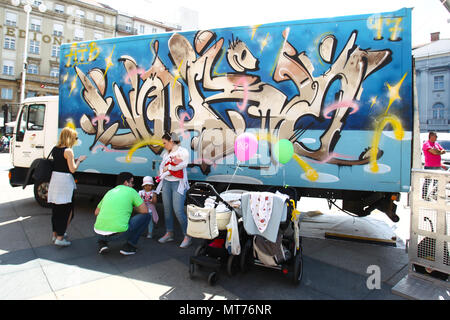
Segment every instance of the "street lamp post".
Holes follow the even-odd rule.
[[[24,10],[26,14],[26,18],[25,39],[23,57],[22,77],[21,86],[20,104],[23,104],[25,97],[25,86],[27,69],[28,47],[29,30],[30,14],[32,10],[32,6],[33,0],[11,0],[11,3],[15,6],[19,6],[22,2],[24,5]],[[38,8],[41,13],[46,12],[46,7],[44,3],[41,3]]]

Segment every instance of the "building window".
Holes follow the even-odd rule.
[[[33,97],[37,96],[37,92],[35,91],[27,91],[26,94],[26,98]]]
[[[64,26],[60,24],[54,24],[53,27],[53,35],[61,37],[63,34]]]
[[[85,12],[83,10],[77,9],[76,12],[76,16],[80,18],[85,18]]]
[[[64,13],[65,9],[64,5],[59,4],[55,4],[54,11],[57,13]]]
[[[59,77],[59,68],[57,67],[53,67],[52,69],[51,67],[50,76],[51,77]]]
[[[50,72],[50,76],[53,77],[59,77],[59,68],[55,67],[53,67]]]
[[[95,19],[96,22],[100,23],[104,23],[104,16],[102,15],[96,14]]]
[[[17,14],[8,12],[6,12],[6,16],[5,23],[7,26],[16,26],[17,22]]]
[[[442,75],[438,76],[434,76],[434,90],[443,90],[444,88],[444,76]]]
[[[4,48],[7,49],[15,50],[15,38],[5,36],[4,43]]]
[[[60,53],[60,46],[58,45],[52,45],[51,56],[54,57],[59,57]]]
[[[41,30],[41,21],[38,19],[32,18],[30,22],[30,30],[32,31],[36,31],[40,32]]]
[[[145,25],[140,25],[140,32],[141,34],[145,34]]]
[[[432,108],[433,115],[433,119],[444,119],[445,117],[445,109],[444,105],[440,103],[436,103]]]
[[[83,41],[84,39],[84,30],[82,29],[75,29],[74,34],[74,40],[77,41]]]
[[[30,42],[29,53],[38,54],[40,53],[40,41],[30,40]]]
[[[125,29],[127,32],[131,32],[132,31],[132,27],[130,23],[126,23]]]
[[[94,32],[94,40],[100,40],[104,38],[103,34],[102,33]]]
[[[3,74],[6,75],[14,75],[14,61],[5,60],[3,63]]]
[[[2,88],[1,91],[1,98],[5,100],[12,100],[13,98],[13,89],[11,88]]]
[[[38,74],[39,72],[38,66],[34,64],[29,64],[27,69],[27,73],[34,74]]]
[[[157,28],[153,27],[152,29],[152,33],[157,33]]]

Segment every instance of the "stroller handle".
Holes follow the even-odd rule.
[[[212,185],[208,183],[202,182],[196,182],[190,187],[194,190],[203,191],[209,191],[209,195],[213,195],[218,196],[220,197],[218,193]]]
[[[190,188],[187,193],[188,197],[195,202],[198,202],[194,198],[190,193],[189,191],[195,192],[196,191],[201,192],[206,190],[207,194],[202,194],[202,197],[216,196],[217,201],[219,201],[223,203],[228,209],[237,213],[237,212],[229,203],[224,200],[223,199],[215,189],[214,186],[208,183],[204,182],[195,182]]]

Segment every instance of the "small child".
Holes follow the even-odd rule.
[[[157,201],[157,197],[153,190],[153,179],[149,176],[145,176],[143,180],[143,190],[139,190],[139,194],[144,201],[148,209],[148,213],[152,215],[152,218],[149,223],[148,227],[148,231],[147,238],[152,238],[153,226],[157,223],[159,218],[155,205]]]
[[[158,176],[155,179],[157,183],[158,183],[166,177],[166,176],[171,175],[178,178],[182,179],[184,177],[183,170],[173,171],[174,170],[169,170]],[[170,165],[175,166],[181,163],[182,161],[183,160],[177,157],[171,157],[170,160],[166,165]]]

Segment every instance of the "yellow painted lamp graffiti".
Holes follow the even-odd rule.
[[[294,159],[304,171],[305,172],[305,176],[311,181],[316,181],[318,178],[319,177],[317,171],[310,166],[307,162],[302,159],[296,154],[294,154],[293,157]]]
[[[399,118],[394,115],[386,115],[381,118],[376,128],[372,141],[372,146],[370,152],[370,162],[369,167],[372,172],[376,173],[379,169],[377,162],[378,147],[380,140],[382,132],[385,126],[390,123],[393,127],[394,131],[394,135],[397,140],[402,140],[404,135],[404,131]]]
[[[125,160],[127,163],[131,162],[132,157],[136,150],[140,148],[145,146],[150,145],[164,146],[162,140],[152,139],[145,139],[143,140],[138,142],[134,144],[132,148],[129,151],[126,157],[125,156]]]
[[[68,120],[65,126],[66,127],[68,127],[74,130],[76,130],[76,127],[74,122],[72,121],[74,120]]]

